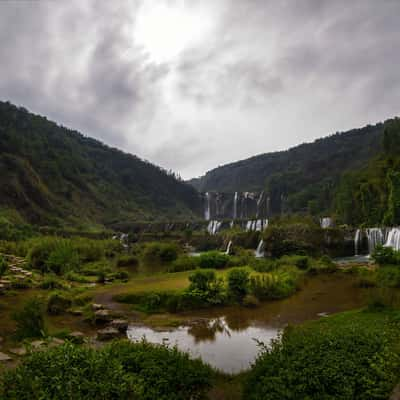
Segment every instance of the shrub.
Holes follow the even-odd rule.
[[[247,294],[243,299],[243,306],[251,308],[259,306],[260,304],[259,300],[255,296],[251,294]]]
[[[396,251],[392,248],[390,247],[386,247],[379,245],[375,248],[375,249],[371,256],[374,261],[375,262],[380,265],[391,264],[397,264],[399,261],[399,256]]]
[[[250,400],[263,399],[267,400],[304,399],[314,400],[325,399],[387,399],[393,387],[397,384],[400,371],[400,358],[398,346],[395,345],[399,340],[398,325],[393,328],[384,315],[373,314],[364,313],[345,315],[325,319],[317,323],[311,323],[299,327],[286,329],[281,339],[273,342],[272,346],[263,349],[246,379],[243,398]]]
[[[85,276],[72,271],[70,271],[65,274],[65,279],[66,279],[73,282],[84,283],[89,283],[92,281],[86,277]]]
[[[211,252],[204,253],[199,256],[199,266],[200,268],[209,269],[221,269],[225,268],[228,264],[230,257],[227,255],[223,253],[216,251],[209,251]]]
[[[69,289],[69,287],[66,283],[62,282],[59,278],[53,275],[47,275],[39,286],[42,289],[50,289],[52,290],[57,289],[64,290]]]
[[[5,259],[4,256],[0,255],[0,277],[1,277],[5,274],[6,270],[7,272],[8,264]]]
[[[249,287],[249,292],[255,295],[260,300],[266,300],[279,299],[287,297],[294,293],[298,287],[301,274],[295,268],[287,268],[287,269],[265,274],[250,276]]]
[[[121,362],[107,351],[99,351],[71,344],[66,344],[59,347],[33,353],[24,359],[17,369],[5,372],[3,389],[0,397],[5,400],[23,399],[30,400],[71,399],[77,400],[106,399],[125,400],[139,398],[135,394],[143,390],[139,382],[139,378],[126,372]]]
[[[72,306],[72,300],[66,295],[62,293],[58,292],[54,292],[50,294],[50,295],[47,302],[47,312],[50,314],[55,315],[59,315],[63,313]]]
[[[178,249],[176,244],[170,243],[160,243],[157,242],[148,244],[144,250],[143,257],[146,264],[153,264],[151,263],[160,264],[169,263],[175,261],[178,256]]]
[[[135,268],[139,265],[139,261],[137,257],[133,255],[120,255],[118,258],[116,263],[117,267],[135,267]]]
[[[189,285],[189,290],[197,290],[203,292],[207,292],[210,288],[212,284],[216,280],[216,276],[215,271],[211,270],[204,270],[200,271],[197,271],[193,273],[189,276],[190,286]]]
[[[198,257],[185,256],[181,256],[170,265],[167,270],[169,272],[181,272],[185,271],[194,270],[199,267],[199,262]]]
[[[33,338],[42,337],[45,333],[45,326],[43,308],[43,304],[38,298],[34,298],[29,300],[23,305],[22,309],[17,312],[13,315],[13,318],[16,323],[16,331],[15,335],[17,339],[21,340],[27,338]]]
[[[143,386],[142,396],[140,398],[144,400],[185,400],[189,399],[198,400],[207,398],[206,395],[211,386],[212,370],[199,359],[191,360],[188,354],[181,352],[175,348],[170,348],[163,346],[153,345],[143,342],[134,344],[127,341],[121,341],[112,344],[103,351],[112,358],[116,358],[121,364],[125,372],[139,378]]]
[[[46,270],[58,274],[63,274],[70,271],[76,271],[79,267],[80,262],[78,253],[72,246],[71,242],[64,240],[58,241],[56,246],[50,253],[45,263],[46,267]]]
[[[234,268],[228,272],[227,280],[228,288],[228,294],[238,301],[241,301],[248,291],[249,277],[249,271],[244,268]]]

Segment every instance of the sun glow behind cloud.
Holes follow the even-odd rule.
[[[165,2],[159,0],[155,2],[147,1],[139,8],[136,18],[134,32],[134,39],[136,44],[142,47],[149,57],[150,61],[158,63],[169,62],[174,59],[187,48],[195,45],[205,40],[212,31],[213,23],[212,17],[205,10],[198,7],[194,8],[186,5],[185,1]]]

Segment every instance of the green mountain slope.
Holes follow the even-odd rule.
[[[137,157],[107,146],[96,140],[86,137],[75,131],[59,126],[43,117],[32,114],[7,102],[0,102],[0,209],[15,209],[29,222],[39,224],[108,224],[129,220],[137,221],[177,219],[189,219],[201,214],[201,201],[195,189],[156,166]]]
[[[286,151],[264,154],[222,166],[208,172],[202,177],[189,181],[195,188],[202,192],[212,191],[233,193],[237,192],[252,191],[256,192],[265,191],[270,198],[271,213],[275,214],[283,212],[308,212],[315,214],[332,211],[333,203],[338,184],[344,172],[366,166],[369,160],[381,151],[383,130],[384,124],[380,123],[375,125],[336,134],[317,140],[312,143],[303,144]]]

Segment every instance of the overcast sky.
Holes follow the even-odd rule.
[[[400,0],[183,0],[92,0],[44,1],[0,0],[0,98],[23,106],[67,126],[180,173],[185,178],[197,176],[216,166],[264,152],[279,150],[332,133],[377,122],[400,113]]]

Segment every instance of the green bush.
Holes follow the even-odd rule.
[[[374,261],[375,262],[380,265],[397,264],[400,262],[400,257],[398,253],[394,249],[390,247],[385,247],[380,245],[375,248],[375,249],[371,256]]]
[[[270,300],[288,297],[298,290],[301,275],[296,268],[288,268],[274,272],[250,276],[249,285],[249,292],[254,295],[260,300]]]
[[[116,263],[117,267],[125,267],[136,268],[139,264],[139,260],[136,256],[132,255],[120,255],[118,258]]]
[[[227,280],[228,290],[228,294],[237,301],[241,301],[245,297],[248,292],[249,278],[249,271],[244,268],[234,268],[228,272]]]
[[[181,256],[170,265],[167,270],[169,272],[180,272],[194,270],[199,267],[199,262],[198,257],[185,256]]]
[[[72,302],[71,298],[67,296],[67,295],[60,292],[54,292],[52,293],[51,293],[47,301],[47,312],[50,314],[54,315],[58,315],[62,314],[66,311],[72,306]]]
[[[69,289],[69,286],[58,278],[57,276],[51,275],[47,275],[40,284],[39,287],[42,289],[48,290],[48,289],[52,290],[57,289],[64,290]]]
[[[58,347],[30,354],[16,369],[6,371],[1,379],[0,390],[0,398],[6,400],[52,400],[56,399],[93,400],[106,400],[110,399],[121,400],[185,400],[189,399],[198,400],[205,399],[213,378],[213,371],[200,360],[191,360],[189,355],[181,352],[174,348],[152,345],[145,342],[133,343],[126,341],[118,341],[97,350],[69,343]]]
[[[399,335],[398,323],[395,327],[381,313],[369,314],[365,313],[342,315],[299,327],[286,329],[281,339],[273,342],[272,346],[264,348],[247,377],[244,390],[244,398],[250,400],[282,400],[301,399],[318,400],[322,399],[353,400],[385,399],[389,398],[390,392],[397,383],[400,375],[400,357],[398,345]]]
[[[216,251],[212,251],[205,253],[201,254],[198,258],[199,266],[200,268],[209,269],[222,269],[226,267],[228,265],[230,258],[229,256],[223,253]]]
[[[188,354],[181,352],[175,348],[170,348],[163,346],[152,345],[144,342],[134,344],[127,341],[121,341],[112,344],[103,351],[112,358],[116,358],[121,364],[125,372],[131,374],[135,377],[138,377],[143,386],[143,391],[139,398],[143,400],[186,400],[191,399],[196,400],[207,399],[206,395],[211,386],[212,370],[199,359],[191,360]]]
[[[1,254],[0,257],[0,277],[2,277],[5,273],[7,271],[8,265],[7,261],[5,259]]]
[[[20,310],[13,314],[13,318],[16,324],[16,328],[15,337],[19,340],[30,338],[35,338],[42,337],[45,333],[45,323],[44,319],[43,304],[38,298],[34,298],[27,301]]]
[[[45,262],[46,270],[58,274],[63,274],[71,271],[75,271],[79,268],[80,262],[79,256],[78,252],[74,249],[71,242],[64,240],[59,240],[55,248],[51,251],[46,261]]]
[[[170,263],[174,261],[178,258],[178,248],[176,244],[172,243],[163,243],[155,242],[147,245],[144,250],[143,257],[146,264],[163,264]]]
[[[140,383],[139,377],[126,372],[122,364],[117,357],[113,357],[108,351],[97,351],[92,349],[70,344],[66,344],[62,346],[44,351],[35,352],[23,360],[21,364],[14,370],[7,371],[3,378],[3,386],[0,398],[7,400],[49,400],[58,399],[91,400],[98,399],[102,400],[111,399],[121,400],[136,399],[142,399],[139,395],[143,389]]]

